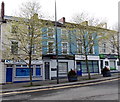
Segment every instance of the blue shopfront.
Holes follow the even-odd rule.
[[[30,70],[28,66],[29,65],[24,64],[26,63],[21,63],[13,62],[15,63],[7,62],[5,63],[6,69],[6,83],[13,82],[14,83],[23,82],[27,82],[31,79],[29,79],[30,74]],[[32,77],[33,81],[45,80],[44,79],[44,75],[43,70],[44,72],[42,61],[38,61],[36,62],[32,62],[31,68],[32,70]]]

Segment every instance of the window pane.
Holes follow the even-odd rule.
[[[53,53],[54,46],[53,45],[54,43],[53,42],[49,42],[48,45],[48,53]]]
[[[16,65],[16,67],[21,67],[21,65]]]
[[[94,65],[94,72],[97,73],[98,71],[98,65]]]
[[[63,54],[67,54],[67,49],[68,51],[67,47],[67,43],[62,43],[62,50]]]
[[[68,39],[68,31],[63,29],[61,35],[62,39],[65,39],[63,40]]]
[[[23,65],[23,67],[27,67],[27,65]]]
[[[17,33],[18,27],[19,26],[13,25],[12,26],[12,33]]]
[[[105,61],[105,66],[108,66],[108,61]]]
[[[52,28],[48,28],[48,37],[53,38],[54,34],[54,29]]]
[[[30,76],[30,69],[28,68],[16,68],[16,76]],[[32,70],[32,76],[33,74],[33,68]]]
[[[18,54],[18,42],[12,41],[11,44],[11,53],[14,54]]]
[[[82,66],[82,72],[85,73],[87,72],[86,64],[85,66],[84,64],[80,66]]]
[[[36,76],[40,76],[41,74],[41,68],[36,68]]]

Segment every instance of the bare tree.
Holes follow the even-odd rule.
[[[99,35],[101,35],[100,31],[101,32],[104,30],[97,27],[89,26],[85,26],[78,24],[69,24],[67,23],[66,25],[69,30],[73,32],[70,34],[70,40],[69,40],[71,44],[75,46],[76,46],[76,48],[77,50],[76,54],[77,53],[81,55],[83,55],[83,57],[85,57],[86,66],[88,74],[88,78],[91,79],[90,71],[88,63],[88,55],[93,55],[94,53],[94,47],[99,45],[98,44],[98,43],[102,36]],[[77,47],[75,42],[75,41],[76,39],[77,45],[80,45],[78,46]]]
[[[106,19],[104,18],[105,19],[101,18],[97,18],[93,16],[89,16],[91,15],[86,12],[81,12],[80,14],[76,14],[73,16],[71,21],[77,24],[86,25],[86,21],[87,21],[89,26],[93,26],[102,27],[108,27],[106,26],[107,22],[106,24]]]
[[[98,44],[99,40],[103,38],[101,35],[103,33],[100,33],[104,30],[100,28],[107,28],[107,24],[104,19],[103,21],[101,18],[101,20],[91,16],[91,18],[88,14],[88,13],[83,12],[80,14],[75,15],[72,19],[72,21],[76,23],[75,25],[70,27],[71,28],[77,29],[77,33],[76,34],[77,40],[81,45],[80,44],[81,48],[77,48],[78,50],[81,49],[81,54],[83,54],[85,56],[86,66],[88,74],[88,78],[91,79],[89,67],[88,62],[88,55],[93,54],[94,54],[93,48],[94,46],[98,46]]]
[[[120,66],[120,32],[118,31],[118,27],[116,23],[112,28],[114,30],[110,30],[112,31],[107,35],[107,39],[112,47],[108,48],[111,50],[111,53],[116,53],[118,55],[119,63]]]
[[[12,45],[9,43],[3,44],[6,46],[12,46],[10,47],[6,47],[6,52],[10,51],[11,48],[11,51],[9,55],[8,53],[8,55],[4,53],[4,57],[7,57],[7,59],[21,60],[25,62],[29,67],[30,71],[30,85],[34,85],[32,83],[32,70],[31,65],[33,60],[40,59],[41,59],[42,51],[42,28],[45,27],[46,23],[46,21],[41,20],[40,17],[42,15],[38,16],[39,13],[40,15],[40,4],[37,2],[27,2],[23,4],[22,5],[20,9],[20,13],[19,17],[11,17],[12,21],[10,21],[10,26],[12,26],[12,30],[10,30],[9,35],[7,33],[7,39],[10,41],[12,41]]]

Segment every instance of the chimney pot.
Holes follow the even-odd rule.
[[[5,14],[4,8],[5,4],[4,6],[4,2],[2,2],[1,5],[1,17],[3,21],[4,19],[4,12]]]
[[[57,21],[63,24],[65,23],[65,17],[62,17],[62,18]]]

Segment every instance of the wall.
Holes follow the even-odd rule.
[[[57,70],[51,71],[51,69],[56,69],[57,64],[55,59],[51,60],[44,60],[44,62],[50,62],[50,80],[52,77],[56,77],[57,74],[56,71]],[[68,71],[70,71],[70,69],[74,69],[74,60],[63,60],[59,59],[59,62],[67,62],[68,64]]]

